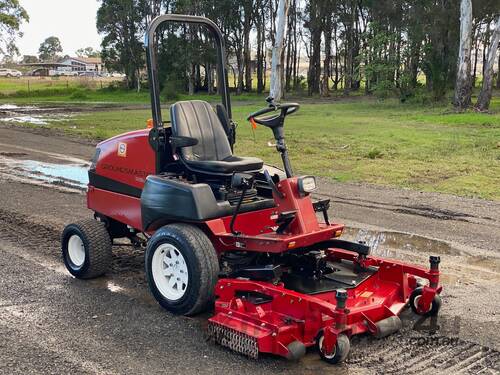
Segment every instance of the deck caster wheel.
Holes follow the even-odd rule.
[[[302,342],[298,341],[292,341],[287,347],[287,348],[289,352],[287,356],[287,359],[293,361],[297,361],[304,356],[306,352],[306,348],[305,346]]]
[[[417,307],[418,306],[418,302],[421,297],[423,290],[422,286],[414,289],[410,296],[409,300],[409,304],[413,312],[418,315],[427,316],[433,316],[437,315],[441,307],[442,302],[440,296],[437,294],[435,295],[433,300],[428,311],[426,312],[420,312]]]
[[[67,225],[63,232],[61,242],[63,260],[68,271],[77,278],[82,279],[88,279],[100,276],[107,271],[111,262],[112,252],[112,244],[110,236],[104,224],[93,219],[88,219]]]
[[[207,236],[197,227],[186,224],[171,224],[158,229],[148,242],[145,257],[146,275],[151,292],[161,306],[172,313],[180,315],[193,315],[204,311],[213,300],[215,285],[218,279],[219,267],[218,259],[215,249]]]
[[[323,342],[324,338],[323,334],[321,333],[317,343],[318,350],[320,355],[321,359],[328,363],[332,364],[336,364],[341,362],[345,360],[349,352],[350,348],[350,341],[347,335],[343,334],[338,335],[337,340],[333,352],[329,354],[324,352],[323,346]]]

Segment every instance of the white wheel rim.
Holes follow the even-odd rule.
[[[421,295],[417,295],[419,296],[416,296],[414,300],[414,303],[415,309],[416,307],[418,311],[418,303],[421,297]],[[433,304],[432,302],[431,302],[428,310],[425,312],[423,313],[426,313],[432,310]]]
[[[325,358],[331,360],[335,356],[336,352],[336,347],[335,345],[331,354],[326,354],[324,350],[323,351],[323,346],[324,336],[322,335],[319,340],[319,347]]]
[[[184,295],[187,289],[189,276],[186,262],[180,251],[172,244],[165,243],[159,246],[154,253],[152,260],[152,272],[154,284],[162,295],[169,300],[174,301],[181,299]]]
[[[82,240],[79,236],[75,234],[70,237],[68,243],[68,255],[71,262],[75,267],[80,267],[84,264],[85,260],[85,248],[84,244]]]

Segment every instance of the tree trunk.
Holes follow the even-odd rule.
[[[242,54],[238,53],[237,56],[237,67],[238,73],[237,75],[238,79],[237,86],[237,95],[239,95],[243,92],[244,84],[244,65],[243,58]]]
[[[322,89],[321,92],[322,96],[326,97],[330,96],[329,83],[330,78],[331,74],[331,64],[332,56],[331,49],[333,25],[332,24],[332,15],[327,14],[327,18],[325,24],[324,34],[325,46],[325,55],[323,65]]]
[[[498,62],[498,66],[497,79],[496,88],[500,90],[500,53],[499,55]]]
[[[245,88],[248,92],[252,91],[252,77],[251,58],[250,39],[250,35],[252,24],[252,5],[251,1],[249,5],[248,1],[244,7],[244,21],[243,25],[244,41],[244,50],[243,54],[244,58],[245,80]]]
[[[289,0],[279,0],[277,15],[277,25],[275,41],[272,52],[272,65],[270,89],[270,96],[274,98],[277,102],[280,100],[283,94],[283,84],[282,80],[283,76],[283,49],[286,27],[289,4]]]
[[[293,10],[294,8],[293,15],[293,20],[292,39],[294,48],[293,49],[293,54],[292,59],[293,63],[292,68],[293,84],[293,88],[297,90],[298,76],[298,68],[297,64],[298,54],[299,45],[297,41],[297,24],[298,20],[297,9],[297,4],[296,0],[294,0],[293,5]]]
[[[410,85],[413,89],[417,87],[418,79],[418,69],[420,62],[420,50],[421,48],[420,43],[414,43],[411,49],[411,55],[409,67],[410,73]]]
[[[475,87],[476,83],[477,73],[477,66],[479,50],[479,41],[476,41],[475,48],[474,61],[472,79],[472,87]]]
[[[295,1],[290,4],[290,11],[288,15],[287,43],[286,44],[286,66],[284,70],[285,72],[285,92],[289,92],[291,90],[291,86],[293,69],[293,60],[294,50],[296,47],[294,43],[293,33],[294,29],[294,25]]]
[[[191,64],[189,73],[188,88],[188,93],[190,96],[194,95],[195,91],[196,77],[196,68],[195,64]]]
[[[311,30],[311,55],[309,60],[308,81],[308,95],[312,95],[319,92],[320,85],[321,65],[321,28],[317,26]]]
[[[460,13],[460,42],[459,57],[455,90],[454,101],[455,108],[463,109],[467,108],[471,103],[471,98],[472,90],[470,73],[472,41],[472,0],[461,0]]]
[[[335,65],[334,71],[335,69],[334,90],[336,91],[338,90],[338,86],[340,78],[339,69],[339,62],[340,54],[338,42],[337,29],[337,22],[334,22],[333,39],[334,40],[335,52],[334,58],[335,58]]]
[[[500,16],[498,16],[495,24],[495,28],[492,35],[488,53],[488,57],[484,69],[484,74],[482,86],[478,99],[476,106],[480,111],[484,111],[488,110],[492,94],[493,79],[493,75],[494,65],[500,37]]]
[[[214,79],[214,69],[212,65],[212,64],[207,63],[206,66],[206,70],[205,75],[206,73],[207,87],[207,91],[209,95],[215,94]]]
[[[256,17],[257,44],[256,65],[257,81],[257,92],[261,94],[264,90],[264,77],[265,71],[264,71],[265,47],[265,27],[263,11],[260,10],[260,14],[258,10]],[[256,6],[261,7],[262,5],[259,1]]]

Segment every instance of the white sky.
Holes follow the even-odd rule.
[[[25,35],[17,41],[17,45],[20,51],[21,55],[38,55],[38,49],[41,43],[49,36],[55,36],[59,37],[64,51],[63,54],[74,55],[76,50],[90,46],[96,49],[100,49],[100,44],[102,39],[98,34],[96,28],[96,15],[99,4],[98,0],[20,0],[21,5],[25,8],[30,17],[30,22],[23,25],[21,29]]]

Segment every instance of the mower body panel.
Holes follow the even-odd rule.
[[[155,154],[149,143],[149,129],[143,129],[119,135],[99,143],[89,172],[89,182],[87,196],[87,204],[88,208],[99,214],[113,219],[138,230],[142,230],[142,222],[140,198],[147,176],[155,173]]]
[[[89,172],[89,179],[90,185],[124,194],[139,196],[148,175],[155,174],[155,164],[156,160],[154,151],[149,143],[149,129],[144,129],[126,133],[109,139],[102,142],[97,145],[97,158]]]

